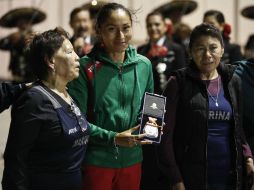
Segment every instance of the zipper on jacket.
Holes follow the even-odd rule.
[[[120,93],[119,91],[120,95],[120,104],[122,105],[120,105],[123,110],[124,110],[124,102],[123,98],[124,100],[123,95],[123,66],[122,65],[118,67],[119,69],[119,75],[118,73],[119,78],[120,88],[119,87]],[[122,119],[121,124],[123,127],[123,121]]]
[[[122,74],[123,66],[119,66],[118,69],[119,67],[119,75],[121,78]]]
[[[126,125],[126,116],[127,114],[125,109],[126,103],[125,98],[126,100],[126,92],[125,85],[123,79],[123,65],[122,65],[120,66],[119,67],[119,77],[121,85],[120,90],[121,90],[120,94],[121,98],[121,106],[123,111],[123,115],[122,124],[123,129],[125,129]]]
[[[125,113],[124,109],[125,109],[124,103],[125,105],[124,98],[124,89],[123,74],[123,66],[121,66],[123,65],[119,66],[119,74],[120,90],[120,99],[121,107],[123,111],[123,118],[121,122],[121,127],[125,128],[124,127],[124,117]]]
[[[119,154],[119,149],[117,144],[116,143],[115,138],[117,137],[114,137],[114,142],[115,154],[115,158],[117,161]]]
[[[125,93],[123,77],[123,65],[122,65],[118,67],[119,71],[119,72],[118,76],[119,74],[120,89],[119,87],[120,91],[120,104],[122,105],[120,105],[123,111],[122,112],[121,129],[121,130],[125,130],[125,122],[126,118],[125,103]],[[118,151],[117,155],[118,153],[118,159],[120,163],[121,167],[122,166],[124,162],[123,160],[124,160],[123,156],[120,156],[120,151],[118,147],[117,151]]]
[[[207,106],[207,114],[208,112],[207,116],[207,120],[206,118],[207,123],[206,128],[206,164],[205,171],[206,169],[205,174],[205,182],[206,190],[208,189],[208,177],[207,175],[208,171],[207,173],[208,167],[208,162],[207,164],[208,156],[207,151],[208,137],[208,126],[209,112],[209,101],[208,94],[206,94]]]
[[[232,104],[232,114],[234,118],[234,129],[232,130],[235,130],[234,135],[234,139],[235,147],[236,155],[235,162],[236,160],[235,164],[236,180],[236,190],[240,189],[238,188],[239,186],[239,180],[238,165],[238,160],[239,156],[237,146],[238,146],[237,141],[236,134],[235,136],[236,128],[236,124],[235,111],[234,107],[235,109],[235,106],[232,100],[232,96],[231,95],[229,86],[230,84],[227,85],[227,86],[229,93],[230,101]]]

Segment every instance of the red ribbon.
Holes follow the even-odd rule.
[[[168,48],[165,46],[159,46],[155,44],[153,45],[152,45],[147,55],[148,58],[157,57],[164,57],[166,56],[168,52]]]

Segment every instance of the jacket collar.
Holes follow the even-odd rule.
[[[108,63],[113,65],[118,66],[119,64],[113,61],[108,55],[105,50],[103,46],[97,45],[93,48],[92,52],[88,55],[88,56],[92,58],[93,60],[97,60],[104,63]],[[137,53],[136,49],[131,45],[129,45],[125,52],[126,58],[123,63],[123,66],[127,66],[128,65],[137,63],[138,60]]]
[[[236,66],[222,63],[221,62],[217,68],[217,70],[222,79],[226,81],[230,81],[233,76]],[[200,75],[200,73],[196,65],[192,60],[191,62],[187,68],[186,69],[186,74],[190,77],[196,80],[201,80]]]

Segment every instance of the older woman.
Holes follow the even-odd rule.
[[[239,77],[235,75],[233,66],[221,64],[220,61],[224,51],[223,40],[220,31],[212,25],[204,23],[195,27],[190,37],[189,51],[192,58],[189,66],[185,69],[179,70],[169,80],[165,93],[167,97],[165,134],[159,149],[159,155],[161,171],[170,182],[174,190],[202,190],[206,189],[213,190],[224,190],[243,189],[244,165],[249,171],[252,165],[251,152],[246,142],[242,129],[241,91]]]
[[[4,190],[28,190],[51,190],[77,190],[81,188],[81,178],[80,165],[84,157],[89,134],[89,129],[85,118],[67,92],[66,87],[67,83],[79,76],[79,58],[73,50],[73,47],[68,39],[67,33],[63,29],[57,28],[37,35],[33,38],[28,49],[29,57],[36,75],[40,79],[32,87],[21,95],[13,105],[11,124],[8,139],[4,156],[5,161],[2,185]]]

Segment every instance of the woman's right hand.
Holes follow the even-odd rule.
[[[129,147],[138,146],[136,145],[152,144],[152,141],[142,139],[145,137],[145,134],[136,135],[132,135],[132,133],[139,129],[140,125],[138,125],[134,127],[122,132],[117,134],[115,137],[115,144],[120,146]]]
[[[183,182],[180,182],[174,185],[173,186],[172,190],[185,190],[185,187]]]

